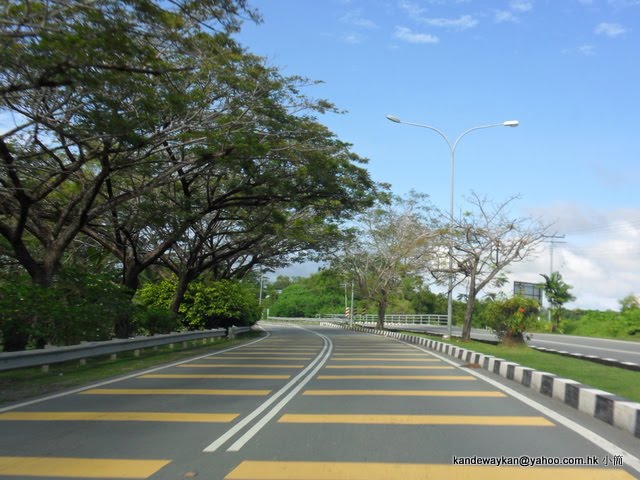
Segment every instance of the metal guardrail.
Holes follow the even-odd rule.
[[[109,341],[80,343],[80,345],[53,347],[42,349],[0,353],[0,371],[37,366],[42,366],[44,370],[48,370],[48,365],[63,362],[77,360],[83,361],[88,358],[106,355],[114,356],[120,353],[128,351],[137,351],[147,348],[192,341],[202,340],[206,341],[213,338],[225,337],[227,334],[225,329],[214,329],[209,330],[158,335],[147,337],[137,337],[129,339],[114,339]],[[252,327],[230,327],[228,337],[233,338],[236,334],[250,331]]]
[[[447,315],[429,314],[415,314],[399,315],[391,314],[389,315],[385,315],[385,325],[447,325]],[[354,322],[370,324],[368,323],[377,323],[377,315],[373,314],[369,314],[367,315],[354,315],[353,318]],[[344,321],[347,319],[343,314],[329,314],[321,316],[324,319],[334,319]]]

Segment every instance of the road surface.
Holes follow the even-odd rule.
[[[0,479],[121,478],[176,480],[186,478],[242,480],[319,480],[510,479],[640,479],[640,440],[606,425],[593,427],[591,419],[576,412],[573,420],[544,406],[548,399],[516,391],[489,374],[461,368],[453,360],[388,338],[323,327],[267,326],[267,336],[227,350],[95,386],[85,390],[0,411]],[[537,465],[556,462],[572,465]],[[517,463],[534,463],[524,468]]]

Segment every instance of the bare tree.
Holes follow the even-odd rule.
[[[472,318],[477,296],[487,285],[504,283],[505,279],[500,275],[508,265],[527,259],[534,255],[549,227],[530,217],[521,218],[513,218],[509,216],[508,207],[517,197],[512,197],[500,203],[492,203],[485,197],[472,193],[468,200],[473,210],[463,214],[453,222],[453,248],[452,253],[454,269],[453,273],[456,277],[455,285],[466,284],[466,306],[462,336],[463,340],[470,340]],[[436,269],[431,270],[436,278],[442,281],[449,275],[448,269]],[[451,220],[449,214],[440,214],[440,221],[443,226],[443,231],[447,231]],[[444,246],[450,239],[442,235],[440,252],[447,250]]]
[[[424,273],[434,253],[434,239],[439,233],[432,228],[431,208],[426,202],[426,195],[412,193],[408,199],[394,197],[389,205],[378,205],[360,217],[352,239],[339,257],[334,260],[333,267],[343,272],[346,277],[355,281],[361,294],[377,306],[377,328],[384,328],[384,319],[390,299],[400,289],[403,278]]]

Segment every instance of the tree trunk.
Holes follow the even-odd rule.
[[[385,295],[385,297],[377,302],[377,329],[381,330],[385,328],[385,319],[386,311],[388,304],[388,300]]]
[[[469,280],[469,286],[468,290],[467,301],[463,325],[462,336],[462,341],[470,341],[471,330],[473,314],[477,294],[475,282],[475,275],[472,274]]]
[[[192,275],[188,272],[180,273],[179,279],[173,299],[171,304],[170,309],[173,313],[178,314],[180,306],[183,301],[191,280]]]

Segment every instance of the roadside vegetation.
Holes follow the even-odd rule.
[[[587,361],[537,351],[525,345],[510,346],[502,345],[491,345],[486,343],[474,341],[462,341],[458,339],[444,340],[440,337],[417,334],[413,332],[404,332],[409,335],[419,336],[442,342],[450,343],[470,350],[508,360],[533,369],[551,373],[564,378],[572,379],[585,384],[623,397],[636,402],[640,402],[640,372],[611,367]]]

